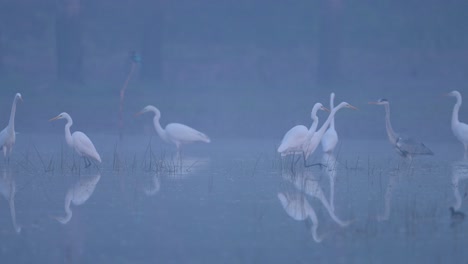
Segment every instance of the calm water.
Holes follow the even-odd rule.
[[[301,162],[291,169],[290,160],[281,161],[275,151],[278,141],[214,140],[212,144],[195,144],[187,147],[180,162],[172,158],[174,149],[153,138],[127,137],[122,145],[116,145],[117,137],[105,135],[90,135],[103,158],[103,166],[77,169],[79,160],[64,143],[63,135],[39,136],[20,135],[9,165],[0,164],[0,263],[318,263],[458,263],[467,261],[467,222],[454,220],[449,212],[450,205],[466,212],[465,196],[468,190],[463,178],[468,178],[468,161],[461,160],[462,147],[454,142],[450,144],[427,143],[437,155],[430,157],[421,157],[408,164],[400,160],[387,142],[344,141],[336,149],[336,163],[331,156],[326,158],[327,167],[301,168]],[[288,213],[304,219],[315,212],[317,221],[293,219]],[[288,196],[289,212],[284,210],[280,198]],[[334,179],[334,198],[330,199],[330,176]],[[322,160],[321,153],[317,153],[310,162]]]

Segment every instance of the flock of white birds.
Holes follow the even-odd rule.
[[[337,111],[343,108],[358,109],[345,101],[334,107],[335,93],[330,94],[330,110],[325,107],[320,103],[315,104],[311,112],[312,123],[309,129],[302,125],[295,126],[288,131],[283,138],[277,150],[282,156],[299,154],[303,156],[305,165],[308,157],[315,152],[320,143],[324,153],[332,153],[338,142],[338,135],[335,129],[335,122],[334,118]],[[178,156],[182,145],[198,141],[208,143],[211,139],[205,134],[185,125],[177,123],[170,123],[163,129],[160,123],[161,113],[155,106],[148,105],[135,115],[150,112],[154,114],[153,122],[156,131],[161,139],[176,146]],[[380,99],[376,102],[370,102],[370,104],[384,105],[386,112],[386,127],[389,140],[401,156],[411,159],[414,155],[430,155],[434,153],[422,143],[412,138],[395,133],[390,122],[390,111],[388,99]],[[70,128],[73,123],[71,116],[65,112],[49,120],[66,119],[65,132],[65,138],[68,145],[75,150],[78,155],[84,158],[86,168],[94,162],[101,163],[101,158],[93,143],[85,133],[78,131],[71,133]],[[457,91],[453,91],[445,95],[457,98],[453,109],[451,127],[455,136],[463,145],[465,159],[468,154],[468,125],[459,121],[459,110],[462,103],[462,95]],[[16,133],[14,128],[15,116],[17,102],[23,100],[21,94],[17,93],[14,98],[8,125],[0,133],[0,146],[3,150],[4,158],[9,158],[16,139]],[[317,131],[319,121],[317,114],[319,110],[329,111],[329,117]]]

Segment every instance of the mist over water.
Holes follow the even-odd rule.
[[[468,72],[466,4],[462,1],[414,3],[406,1],[379,2],[359,1],[214,1],[76,1],[0,2],[0,128],[8,126],[14,93],[21,93],[23,101],[17,102],[15,122],[16,141],[10,156],[0,160],[0,263],[335,263],[452,263],[466,261],[466,207],[468,163],[463,157],[463,146],[453,134],[450,125],[455,98],[442,96],[454,89],[465,95]],[[307,164],[320,163],[324,166],[305,167],[301,155],[281,157],[277,150],[285,133],[295,125],[311,126],[311,109],[317,101],[329,108],[330,92],[336,92],[335,106],[344,100],[359,110],[342,109],[334,116],[339,142],[332,153],[323,153],[320,145],[308,160]],[[174,144],[161,139],[153,124],[153,114],[134,115],[149,104],[160,109],[162,128],[171,123],[182,123],[206,134],[211,141],[183,145],[179,156]],[[433,156],[400,157],[388,140],[383,106],[367,104],[383,98],[390,102],[392,128],[398,133],[410,135],[433,152]],[[90,138],[103,161],[85,168],[84,159],[66,143],[64,134],[65,120],[47,121],[65,111],[74,119],[70,132],[82,131]],[[60,55],[61,7],[74,2],[70,11],[79,13],[79,23],[74,25],[83,46],[73,54]],[[80,53],[82,74],[74,77],[58,57],[73,60]],[[331,79],[323,80],[326,65],[334,65]],[[462,122],[468,119],[467,107],[462,104],[459,115]],[[330,113],[318,111],[319,129]],[[324,46],[338,51],[334,60]]]

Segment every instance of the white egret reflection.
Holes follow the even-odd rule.
[[[66,215],[62,217],[55,217],[56,220],[63,224],[67,223],[71,220],[72,216],[71,203],[75,205],[82,205],[90,198],[94,191],[98,182],[99,182],[101,176],[100,173],[95,173],[97,174],[87,176],[81,175],[79,180],[73,185],[69,188],[65,197],[64,207]]]
[[[462,199],[463,199],[460,193],[459,186],[460,181],[467,180],[468,178],[468,159],[461,159],[463,160],[453,162],[451,166],[452,178],[452,187],[455,199],[455,202],[453,206],[454,210],[458,210],[461,208],[462,204]]]
[[[336,223],[341,227],[345,227],[349,225],[352,221],[344,221],[339,218],[335,213],[333,209],[321,188],[317,179],[310,170],[305,170],[300,173],[291,173],[283,172],[283,178],[287,181],[291,182],[296,189],[301,192],[305,194],[313,197],[318,199],[325,208],[332,219]]]
[[[160,181],[161,175],[158,173],[156,173],[151,177],[151,181],[145,189],[144,188],[144,193],[148,196],[153,196],[157,194],[160,190],[161,186],[161,179]]]
[[[322,157],[322,164],[324,164],[325,165],[323,169],[328,176],[330,183],[329,182],[330,188],[330,194],[329,192],[330,197],[329,200],[332,211],[335,211],[334,201],[335,193],[335,184],[337,173],[337,161],[335,155],[330,152],[324,152],[323,156]]]
[[[11,222],[12,220],[13,227],[16,233],[20,233],[21,231],[21,226],[17,224],[16,218],[15,199],[16,189],[16,185],[15,180],[10,169],[8,168],[3,168],[2,172],[2,176],[0,178],[0,192],[1,194],[8,202],[10,210]]]
[[[288,215],[295,220],[299,221],[303,221],[309,219],[311,220],[312,224],[311,229],[311,233],[314,239],[317,243],[321,242],[323,238],[319,237],[317,233],[319,222],[316,214],[314,210],[309,203],[304,195],[298,192],[290,193],[285,193],[279,192],[277,196],[283,208]]]

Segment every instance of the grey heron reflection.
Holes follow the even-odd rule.
[[[391,205],[393,193],[395,188],[396,188],[401,175],[402,175],[403,170],[400,169],[389,172],[389,177],[384,196],[384,203],[383,212],[377,216],[377,220],[380,221],[386,221],[389,219],[391,212]]]
[[[65,211],[65,216],[61,217],[55,217],[56,220],[63,224],[67,223],[71,220],[72,216],[71,203],[75,205],[81,205],[85,203],[89,199],[93,193],[100,179],[101,175],[98,171],[98,173],[91,175],[80,175],[80,179],[68,189],[65,199],[64,205]]]
[[[16,233],[20,233],[21,231],[21,226],[17,224],[16,217],[15,201],[16,189],[16,185],[14,177],[10,168],[3,168],[2,171],[2,175],[0,178],[0,192],[2,195],[8,202],[10,210],[11,222],[12,220],[13,227]]]

